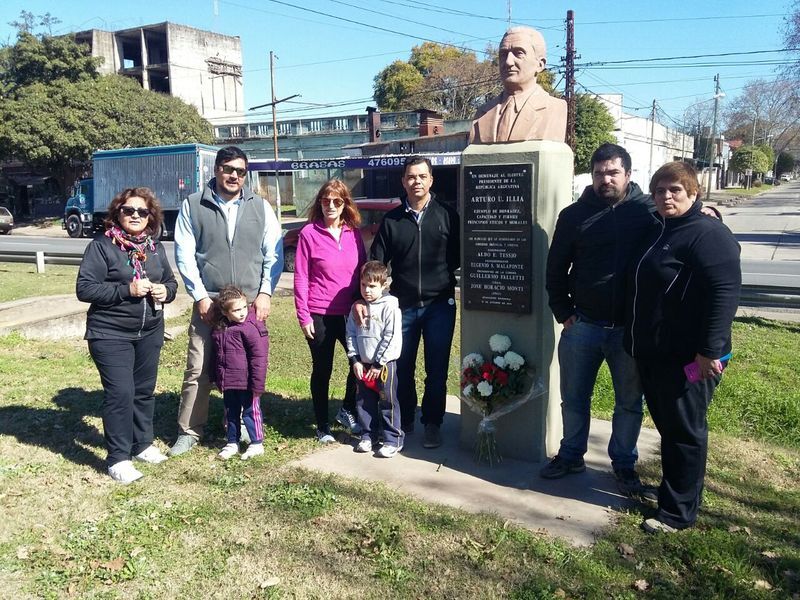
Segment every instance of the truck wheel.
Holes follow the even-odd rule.
[[[71,238],[80,238],[83,234],[83,226],[79,216],[73,214],[68,217],[66,221],[66,227],[68,234]]]
[[[292,273],[295,271],[295,264],[296,248],[291,247],[284,250],[284,271]]]

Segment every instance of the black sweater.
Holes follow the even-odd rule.
[[[635,358],[649,360],[655,359],[675,361],[684,364],[691,362],[697,354],[710,358],[719,358],[731,351],[731,325],[737,309],[741,284],[740,247],[729,229],[718,220],[701,215],[702,202],[696,201],[683,216],[662,220],[662,230],[644,246],[640,259],[634,262],[630,274],[630,290],[625,341],[626,350]]]
[[[134,297],[130,295],[129,285],[133,279],[133,268],[129,265],[127,252],[114,245],[110,238],[102,235],[97,237],[87,246],[80,266],[76,284],[76,292],[79,300],[91,303],[87,316],[87,326],[85,339],[117,338],[136,339],[163,327],[163,310],[155,310],[151,297]],[[177,282],[167,259],[166,251],[161,243],[156,243],[155,252],[146,249],[146,260],[143,265],[147,277],[151,282],[164,284],[167,289],[167,297],[164,303],[173,301],[177,292]]]
[[[419,224],[408,210],[406,202],[385,214],[371,249],[372,258],[390,266],[392,280],[390,292],[397,297],[401,309],[424,306],[439,298],[454,297],[455,283],[455,272],[460,265],[460,227],[458,214],[451,208],[440,202],[431,193],[431,199]]]
[[[595,194],[592,187],[588,185],[578,201],[560,211],[547,258],[546,283],[550,307],[557,321],[562,323],[578,311],[588,319],[623,326],[625,313],[625,289],[628,266],[642,240],[657,224],[652,202],[635,183],[630,183],[627,195],[623,200],[612,206]]]

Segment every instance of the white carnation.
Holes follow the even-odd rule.
[[[511,341],[509,337],[504,335],[496,334],[490,337],[489,342],[490,347],[492,351],[500,354],[504,353],[510,349],[511,345]]]
[[[477,368],[483,364],[484,360],[483,355],[476,353],[470,353],[463,358],[462,365],[462,370],[469,368]]]
[[[482,396],[487,397],[491,395],[493,391],[492,385],[486,381],[482,381],[477,384],[477,390]]]
[[[504,357],[502,356],[496,356],[493,361],[496,366],[502,369],[506,367],[506,361]]]
[[[512,351],[508,351],[503,358],[511,370],[516,371],[525,364],[524,358],[518,354]]]
[[[474,391],[474,387],[472,384],[468,384],[463,388],[462,392],[463,396],[468,397],[472,396],[472,395]]]

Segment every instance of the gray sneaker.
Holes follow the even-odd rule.
[[[429,423],[425,425],[423,443],[423,447],[429,449],[438,448],[442,443],[441,434],[439,425]]]
[[[568,474],[579,473],[585,471],[586,467],[583,458],[572,461],[566,460],[557,454],[551,461],[540,470],[540,477],[547,479],[556,479],[564,477]]]
[[[180,434],[175,443],[168,451],[168,455],[173,457],[181,455],[189,451],[197,443],[197,439],[188,434]]]

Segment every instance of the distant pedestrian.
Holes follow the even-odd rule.
[[[361,439],[356,447],[356,452],[370,452],[383,434],[383,444],[376,454],[380,457],[390,458],[403,449],[404,434],[401,428],[401,415],[397,393],[396,360],[400,356],[402,345],[402,317],[397,299],[385,292],[389,271],[380,261],[369,261],[361,268],[360,287],[362,297],[366,304],[367,312],[365,318],[358,318],[353,308],[347,322],[347,351],[354,375],[358,380],[357,407],[359,422],[362,431]]]
[[[360,231],[360,214],[347,186],[340,180],[332,179],[321,186],[310,209],[307,224],[300,230],[295,263],[294,290],[297,319],[308,344],[312,359],[310,387],[316,424],[316,436],[319,442],[325,444],[334,442],[329,425],[329,390],[335,349],[337,342],[345,349],[345,322],[353,302],[359,298],[359,270],[366,260],[366,253]],[[356,380],[352,372],[348,372],[342,405],[335,419],[356,436],[360,433],[355,413]]]
[[[117,482],[128,484],[142,477],[142,473],[134,467],[132,460],[156,464],[168,459],[153,443],[154,396],[160,352],[164,342],[163,305],[175,300],[177,284],[163,245],[153,237],[161,226],[161,208],[151,189],[142,187],[123,190],[111,201],[105,222],[106,231],[87,246],[77,277],[76,288],[78,300],[91,303],[87,316],[85,340],[100,375],[104,391],[102,415],[109,476]]]
[[[424,426],[423,448],[436,448],[442,443],[440,430],[445,411],[448,369],[456,316],[455,291],[455,271],[460,267],[460,223],[456,211],[437,199],[431,189],[434,180],[430,160],[420,156],[411,156],[406,161],[401,181],[406,193],[400,206],[388,212],[383,219],[371,249],[372,258],[390,266],[392,279],[390,290],[397,297],[402,313],[402,350],[397,366],[399,399],[402,416],[402,430],[407,434],[414,430],[417,396],[415,376],[417,355],[421,339],[424,343],[425,379],[421,421]]]
[[[272,293],[277,285],[283,266],[281,229],[274,211],[268,203],[245,186],[248,162],[245,154],[239,147],[229,146],[219,150],[215,159],[214,174],[202,191],[191,195],[182,204],[175,228],[175,248],[176,262],[187,291],[195,301],[189,326],[189,338],[186,367],[178,412],[179,435],[168,454],[177,456],[189,451],[203,435],[208,416],[210,384],[208,375],[211,361],[211,333],[209,312],[213,298],[225,285],[235,285],[245,292],[259,320],[265,321],[270,314]]]
[[[233,286],[227,286],[220,289],[212,308],[212,334],[214,353],[211,379],[223,393],[225,412],[227,443],[218,455],[224,461],[239,453],[241,437],[241,424],[243,421],[251,443],[240,459],[245,460],[263,454],[263,425],[260,398],[264,391],[268,362],[269,340],[264,322],[258,319],[254,307],[248,308],[247,297],[241,290]]]

